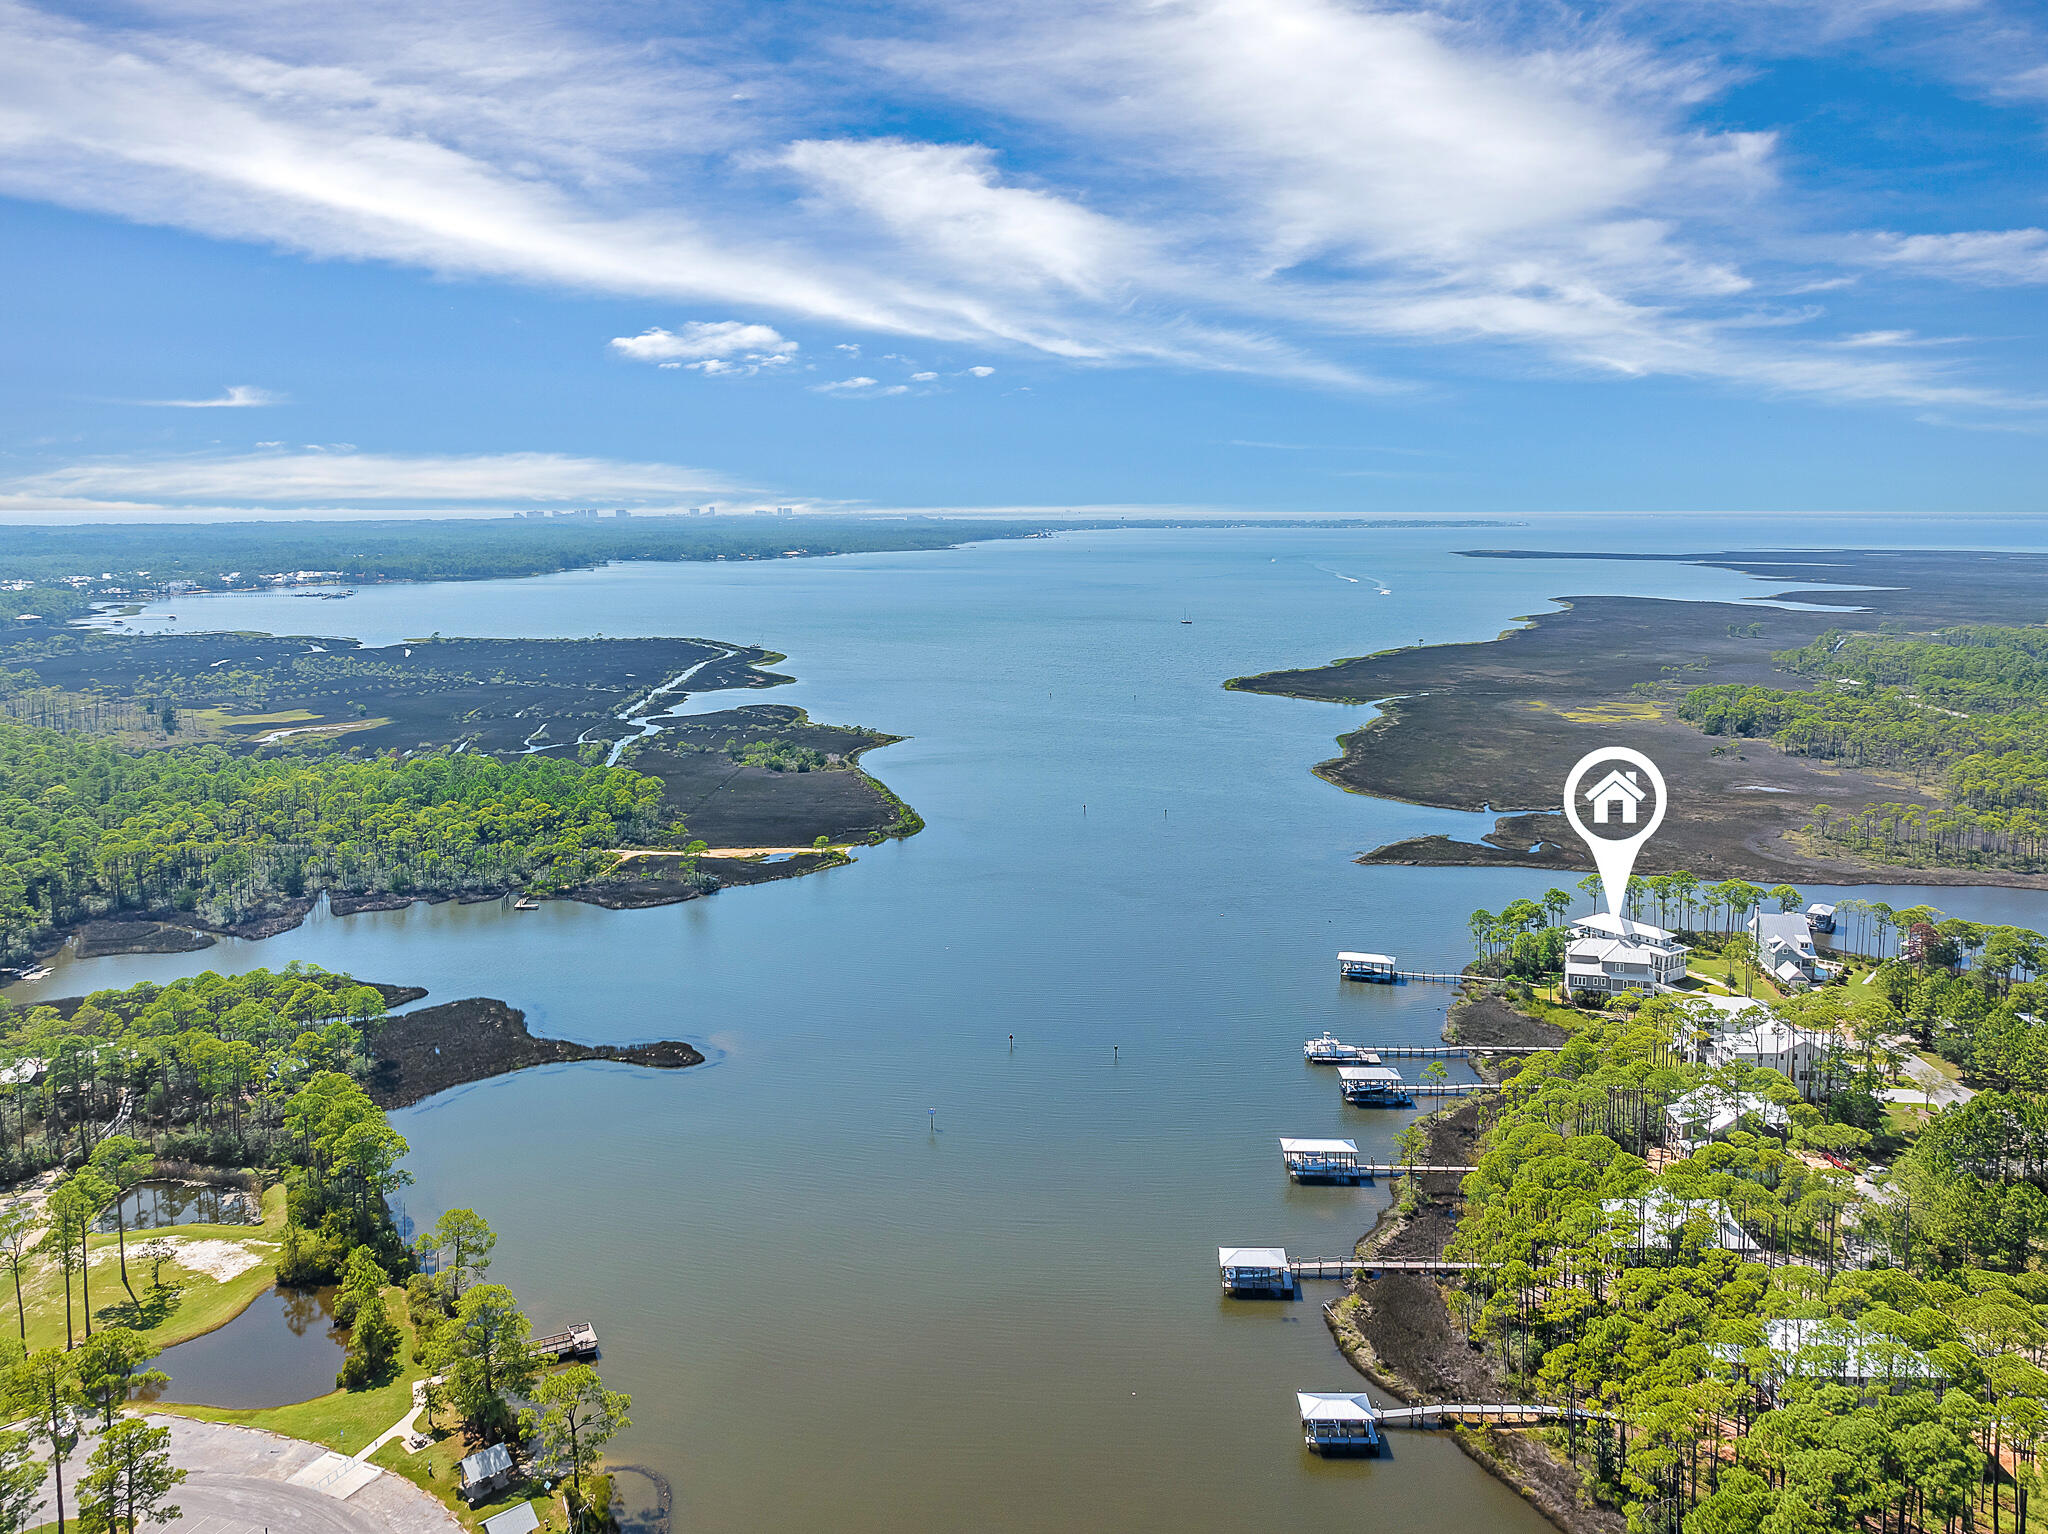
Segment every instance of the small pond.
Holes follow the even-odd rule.
[[[333,1326],[334,1289],[300,1290],[281,1286],[261,1295],[238,1317],[214,1331],[167,1349],[150,1365],[171,1376],[167,1385],[142,1393],[142,1399],[233,1408],[265,1408],[305,1401],[332,1391],[346,1351]]]
[[[119,1202],[119,1215],[130,1232],[194,1223],[221,1224],[251,1224],[260,1222],[260,1202],[255,1195],[236,1189],[165,1180],[148,1180],[134,1185]],[[103,1233],[117,1229],[116,1207],[109,1206],[94,1227]]]

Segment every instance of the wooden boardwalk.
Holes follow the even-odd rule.
[[[1431,1428],[1455,1425],[1530,1426],[1556,1421],[1611,1421],[1611,1414],[1580,1408],[1528,1403],[1438,1403],[1426,1405],[1379,1410],[1376,1420],[1381,1427]]]
[[[1558,1051],[1562,1046],[1383,1045],[1351,1046],[1383,1058],[1468,1058],[1474,1055],[1498,1054],[1503,1055],[1520,1055]]]
[[[1425,1083],[1404,1084],[1402,1090],[1416,1097],[1458,1097],[1477,1093],[1496,1092],[1502,1090],[1498,1083],[1470,1083],[1431,1084]]]
[[[1362,1273],[1398,1272],[1417,1273],[1457,1273],[1483,1270],[1484,1264],[1420,1258],[1353,1258],[1290,1259],[1286,1265],[1296,1278],[1343,1279]]]
[[[1366,1178],[1385,1177],[1389,1178],[1407,1175],[1466,1175],[1478,1171],[1476,1166],[1437,1164],[1358,1163],[1357,1174]]]

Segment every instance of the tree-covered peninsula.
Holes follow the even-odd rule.
[[[535,754],[505,758],[449,751],[363,760],[341,755],[239,756],[217,746],[134,752],[100,739],[0,721],[0,774],[9,786],[0,811],[0,956],[19,960],[61,927],[114,910],[192,912],[219,927],[244,919],[274,898],[302,899],[316,892],[458,894],[524,887],[563,888],[591,878],[614,861],[605,850],[626,843],[681,846],[681,827],[664,814],[661,783],[636,771]]]

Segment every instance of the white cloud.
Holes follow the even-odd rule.
[[[748,372],[788,362],[800,345],[765,324],[736,321],[688,322],[674,331],[654,326],[636,336],[613,338],[608,345],[614,352],[629,359],[669,366],[691,366],[707,373]]]
[[[1040,190],[1001,183],[992,151],[980,144],[937,144],[882,138],[863,140],[803,140],[789,146],[780,159],[820,197],[859,213],[940,269],[971,267],[984,282],[1029,288],[1058,286],[1096,297],[1131,272],[1141,257],[1142,237],[1064,198]]]
[[[913,382],[929,382],[937,379],[939,375],[935,372],[927,371],[912,373],[910,377]]]
[[[992,366],[982,365],[976,365],[964,370],[968,375],[980,378],[991,377],[996,370]]]
[[[1877,264],[1909,269],[1962,282],[1991,286],[2048,283],[2048,230],[2033,227],[2000,231],[1979,231],[1905,236],[1888,233],[1875,236],[1867,259]]]
[[[1657,34],[1656,7],[1566,8],[1329,0],[930,0],[923,8],[829,10],[774,53],[679,11],[659,39],[604,32],[609,12],[546,0],[454,0],[426,15],[390,0],[320,10],[220,0],[123,8],[121,25],[0,0],[0,192],[317,255],[722,307],[775,320],[699,322],[614,339],[618,356],[713,374],[786,365],[785,317],[1073,361],[1228,369],[1349,387],[1384,387],[1387,358],[1414,367],[1418,347],[1475,347],[1540,367],[1711,378],[1757,391],[1979,406],[2001,402],[1940,366],[1803,332],[1806,299],[1849,270],[1937,271],[1978,283],[2048,281],[2042,230],[1870,238],[1815,271],[1812,200],[1785,196],[1772,135],[1722,130],[1704,106],[1745,67]],[[1814,0],[1828,16],[1944,4],[1949,0]],[[950,102],[974,125],[911,139],[903,121],[947,121]]]
[[[722,476],[671,464],[641,463],[544,453],[449,456],[410,456],[306,448],[296,452],[92,460],[0,481],[0,507],[61,509],[100,505],[333,507],[338,506],[517,505],[574,502],[671,504],[702,495],[732,493],[736,487]]]
[[[900,395],[910,392],[907,385],[883,385],[877,379],[866,376],[855,376],[842,380],[813,386],[814,392],[851,397],[880,397]]]
[[[144,405],[174,408],[240,408],[269,406],[287,403],[284,395],[260,387],[245,385],[228,385],[221,395],[202,399],[176,399],[141,401]]]

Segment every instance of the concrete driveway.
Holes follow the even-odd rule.
[[[460,1524],[438,1501],[402,1477],[383,1471],[368,1479],[311,1476],[314,1485],[291,1483],[328,1456],[320,1446],[248,1428],[199,1422],[180,1417],[151,1415],[150,1424],[171,1427],[171,1462],[189,1473],[172,1498],[183,1516],[171,1526],[184,1534],[460,1534]],[[67,1462],[65,1480],[66,1517],[76,1516],[76,1483],[92,1446],[88,1439]],[[41,1520],[54,1520],[54,1505],[47,1483]]]

